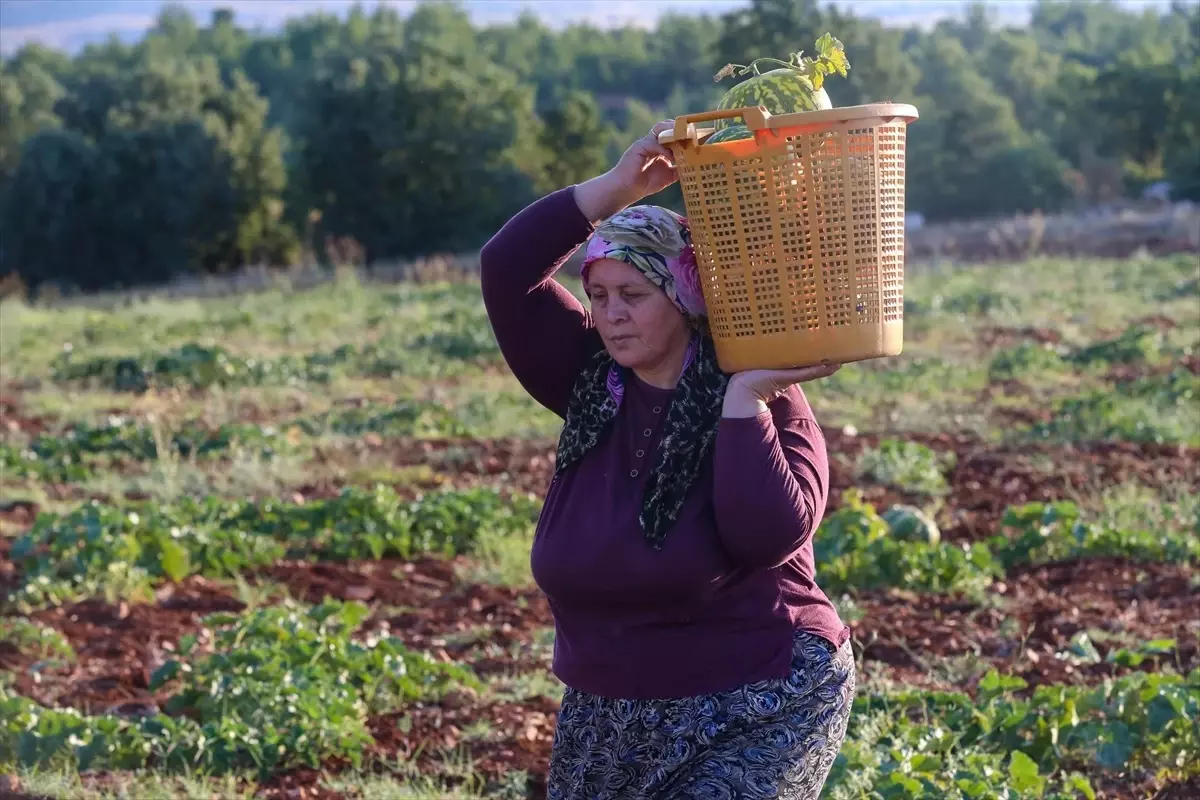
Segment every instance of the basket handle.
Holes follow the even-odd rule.
[[[673,139],[679,141],[686,139],[696,141],[698,137],[694,125],[699,122],[705,122],[740,117],[744,119],[749,130],[755,131],[767,128],[771,113],[762,105],[757,106],[687,114],[676,118]]]

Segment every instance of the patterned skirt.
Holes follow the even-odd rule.
[[[554,737],[548,781],[548,800],[633,800],[679,798],[816,800],[844,739],[856,686],[855,664],[849,640],[838,649],[814,634],[796,631],[790,675],[757,682],[717,693],[672,700],[627,700],[606,698],[568,688],[565,692]]]

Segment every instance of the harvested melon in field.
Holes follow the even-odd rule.
[[[888,525],[891,536],[900,540],[925,542],[929,544],[938,544],[940,540],[940,530],[932,518],[919,508],[907,505],[895,505],[882,514],[882,518]]]
[[[829,74],[847,75],[849,64],[840,41],[827,33],[816,41],[817,58],[804,57],[801,51],[792,54],[787,62],[767,57],[755,59],[747,66],[728,64],[714,76],[715,82],[730,76],[754,75],[752,77],[732,87],[719,102],[718,109],[723,110],[762,105],[772,114],[784,114],[833,108],[832,104],[823,86],[825,78]],[[716,120],[715,127],[720,130],[735,124],[734,119]],[[778,64],[778,68],[762,73],[757,65],[764,62]]]

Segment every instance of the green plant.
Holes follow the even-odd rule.
[[[1078,350],[1070,356],[1070,362],[1082,365],[1088,365],[1096,363],[1113,364],[1153,364],[1162,361],[1165,355],[1166,338],[1163,332],[1157,328],[1136,324],[1129,327],[1115,338],[1102,341]]]
[[[1002,532],[983,542],[965,545],[925,540],[909,541],[893,537],[887,520],[862,499],[861,491],[849,490],[838,510],[827,515],[814,537],[814,552],[820,585],[832,594],[893,586],[916,591],[959,592],[979,597],[993,581],[1015,566],[1090,557],[1113,556],[1148,561],[1200,564],[1200,539],[1194,530],[1117,529],[1083,519],[1081,510],[1074,503],[1035,503],[1008,508],[1002,520]]]
[[[1096,797],[1095,790],[1080,773],[1063,769],[1062,764],[1090,764],[1096,769],[1118,775],[1134,768],[1180,769],[1200,744],[1200,727],[1194,722],[1200,710],[1200,669],[1185,677],[1163,673],[1132,673],[1094,687],[1052,685],[1030,688],[1022,678],[990,672],[978,683],[974,700],[965,693],[910,691],[861,695],[856,699],[847,740],[828,779],[829,798],[922,798],[936,795],[954,798],[1055,798]]]
[[[986,545],[978,543],[969,547],[925,541],[906,541],[890,537],[888,522],[862,500],[860,491],[851,490],[844,495],[842,507],[825,518],[814,539],[814,551],[820,585],[832,593],[895,586],[918,591],[980,593],[1001,573]]]
[[[939,454],[928,447],[917,442],[886,439],[881,441],[877,447],[864,449],[860,454],[857,463],[857,472],[860,478],[870,480],[906,491],[932,496],[946,494],[949,488],[942,470],[954,468],[955,460],[954,453]]]
[[[102,386],[117,391],[143,392],[150,388],[179,387],[202,389],[214,386],[229,386],[315,382],[326,383],[330,381],[336,368],[348,362],[358,351],[352,345],[344,345],[329,353],[282,357],[262,360],[237,356],[220,347],[189,343],[163,354],[138,357],[100,357],[79,361],[73,349],[66,350],[57,357],[50,368],[55,381],[98,381]]]
[[[1068,364],[1052,346],[1023,341],[1019,346],[998,352],[992,359],[988,369],[989,380],[993,382],[1014,379],[1026,378],[1038,374],[1065,372]]]
[[[345,436],[358,436],[369,433],[393,436],[466,436],[470,431],[444,406],[426,402],[402,401],[387,409],[366,408],[340,409],[291,423],[313,436],[317,436],[330,433]]]
[[[941,539],[940,530],[932,517],[919,508],[906,505],[895,505],[885,511],[882,516],[889,528],[889,532],[892,537],[899,540],[923,542],[934,545],[938,544]]]
[[[988,543],[996,557],[1006,570],[1021,564],[1034,564],[1078,558],[1105,556],[1123,557],[1136,560],[1181,563],[1200,563],[1200,539],[1195,531],[1160,529],[1117,529],[1099,523],[1086,521],[1080,508],[1072,502],[1042,503],[1037,502],[1008,508],[1001,521],[1001,532],[990,539]]]
[[[75,657],[74,650],[60,632],[54,629],[20,617],[11,618],[0,618],[0,642],[5,642],[24,653],[31,653],[40,658],[54,657],[72,661]]]
[[[180,642],[179,655],[156,670],[150,681],[153,691],[173,690],[166,711],[136,721],[114,716],[85,716],[72,709],[47,709],[0,687],[0,764],[41,765],[72,763],[80,770],[137,768],[151,762],[161,769],[217,774],[250,767],[262,774],[300,764],[316,767],[326,758],[341,757],[358,767],[373,740],[366,726],[368,714],[390,711],[416,699],[436,697],[454,685],[483,686],[469,670],[407,649],[397,638],[386,636],[353,637],[368,611],[362,604],[328,601],[306,610],[289,602],[239,615],[215,614],[202,621],[213,633],[214,651],[204,656],[196,652],[197,636],[189,635]]]
[[[218,525],[209,507],[190,501],[178,507],[142,504],[130,509],[90,501],[65,515],[41,514],[30,531],[14,543],[10,557],[20,566],[22,582],[9,598],[21,608],[60,603],[79,596],[98,594],[114,597],[149,598],[154,580],[162,578],[178,581],[191,574],[228,575],[242,569],[273,563],[285,555],[284,545],[267,537],[245,535],[240,528]]]
[[[40,434],[24,447],[0,443],[0,468],[10,477],[30,477],[44,480],[83,481],[104,466],[101,456],[146,461],[162,459],[165,453],[182,458],[201,458],[227,455],[237,449],[261,459],[272,459],[279,452],[292,448],[288,432],[295,428],[312,437],[332,434],[352,437],[371,432],[387,436],[466,436],[470,431],[445,407],[429,402],[401,401],[388,409],[362,408],[340,409],[271,426],[243,423],[227,423],[213,428],[194,422],[186,423],[176,432],[165,436],[152,425],[139,423],[131,418],[113,417],[100,426],[80,422],[59,435]]]
[[[1200,406],[1196,403],[1200,395],[1200,377],[1181,368],[1166,375],[1138,379],[1118,384],[1114,390],[1101,390],[1066,399],[1059,403],[1051,420],[1034,426],[1030,435],[1053,441],[1099,441],[1117,439],[1128,441],[1161,443],[1174,442],[1200,447]]]
[[[46,460],[39,457],[37,453],[27,447],[20,447],[5,443],[0,443],[0,476],[7,479],[24,478],[32,478],[37,480],[66,482],[85,480],[91,473],[89,466],[75,461],[61,460]]]
[[[197,758],[212,771],[223,772],[236,766],[252,766],[263,773],[288,764],[304,763],[315,768],[325,758],[341,755],[360,767],[362,753],[373,741],[366,727],[367,714],[388,712],[414,699],[436,696],[454,685],[482,686],[465,667],[435,661],[426,654],[410,651],[394,636],[371,636],[361,641],[351,638],[369,611],[364,605],[329,600],[305,611],[291,603],[259,609],[241,616],[222,614],[205,618],[215,632],[214,653],[190,661],[170,660],[151,677],[153,690],[178,680],[180,687],[166,706],[171,715],[185,714],[200,723],[201,752],[166,753],[167,763],[185,764]],[[180,657],[186,660],[197,643],[195,637],[185,637],[180,644]]]

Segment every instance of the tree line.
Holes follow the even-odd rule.
[[[334,258],[323,242],[348,242],[370,262],[475,248],[513,213],[536,196],[603,170],[658,119],[713,107],[731,83],[712,81],[720,66],[807,49],[827,30],[843,41],[851,72],[826,84],[835,106],[887,100],[915,103],[922,117],[909,130],[908,207],[934,220],[1068,207],[1113,199],[1166,179],[1177,197],[1200,198],[1200,10],[1181,1],[1165,11],[1129,11],[1109,2],[1036,2],[1027,27],[1001,28],[982,4],[929,29],[897,29],[812,0],[757,0],[725,16],[666,15],[654,28],[549,27],[530,14],[503,25],[474,26],[461,8],[447,3],[422,4],[406,17],[387,7],[292,18],[278,33],[248,31],[225,9],[201,25],[182,7],[166,7],[139,42],[90,45],[74,56],[31,43],[0,63],[0,274],[16,273],[31,287],[47,282],[87,290],[159,282],[185,272],[218,273],[251,264]],[[656,200],[681,207],[677,186]]]

